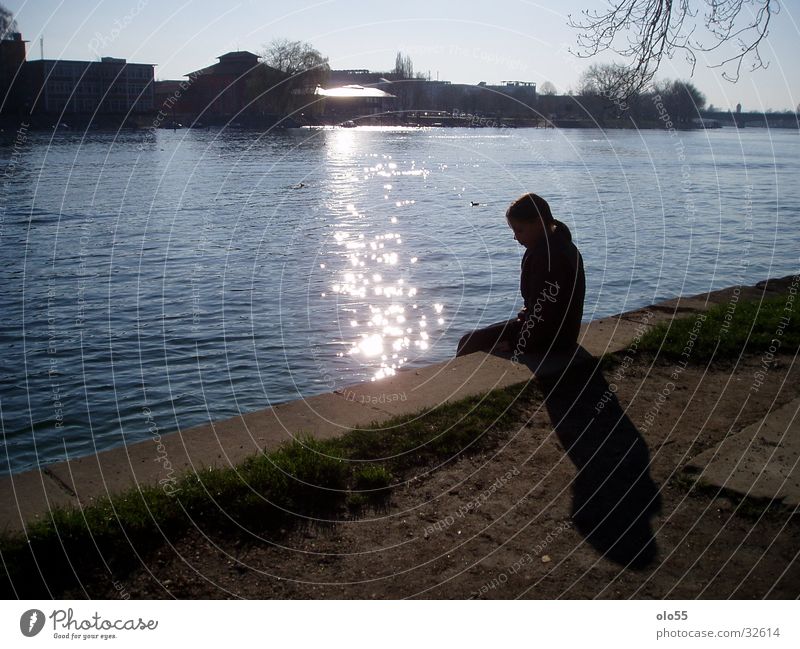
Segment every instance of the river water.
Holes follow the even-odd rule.
[[[522,304],[517,290],[521,250],[502,217],[510,201],[531,190],[547,198],[556,217],[568,224],[584,258],[587,280],[584,321],[636,308],[662,299],[798,272],[796,230],[800,216],[800,137],[797,131],[753,129],[682,132],[527,129],[360,129],[300,129],[264,135],[234,130],[184,130],[149,133],[19,133],[14,147],[0,148],[0,288],[0,413],[3,435],[2,474],[149,438],[154,423],[162,433],[226,417],[448,358],[465,330],[514,316]]]

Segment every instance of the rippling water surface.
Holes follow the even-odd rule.
[[[261,136],[247,131],[162,131],[155,134],[29,134],[18,149],[0,148],[0,248],[1,252],[0,401],[4,444],[0,472],[15,471],[148,438],[154,423],[162,433],[307,396],[452,356],[458,339],[467,329],[512,317],[519,309],[518,276],[521,253],[503,219],[504,209],[518,195],[532,190],[548,198],[556,217],[568,224],[584,257],[587,279],[585,322],[669,297],[798,272],[796,232],[800,207],[798,132],[749,129],[669,134],[665,132],[461,129],[422,130],[357,128],[289,131]]]

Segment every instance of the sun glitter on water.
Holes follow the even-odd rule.
[[[348,354],[359,363],[369,368],[372,381],[394,375],[415,352],[423,352],[429,348],[433,334],[430,328],[444,326],[444,304],[435,303],[428,309],[417,301],[418,288],[412,284],[412,270],[420,261],[418,256],[408,254],[401,236],[395,229],[402,220],[404,208],[414,205],[416,201],[405,199],[382,205],[380,219],[386,229],[372,233],[365,232],[362,219],[376,216],[368,209],[351,201],[344,204],[344,216],[337,225],[334,241],[338,249],[338,263],[327,263],[326,267],[341,266],[338,272],[332,271],[331,296],[337,299],[337,311],[347,313],[341,328],[343,335],[355,334],[347,342],[349,346]],[[390,178],[408,176],[426,178],[429,171],[416,168],[416,163],[402,165],[389,161],[363,166],[362,181],[377,180],[385,199],[397,186],[396,182],[385,182]]]

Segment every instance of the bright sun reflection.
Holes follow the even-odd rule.
[[[342,332],[349,346],[348,355],[371,369],[372,381],[394,375],[408,360],[409,350],[426,351],[445,323],[445,305],[438,303],[427,306],[417,302],[418,289],[413,283],[412,270],[421,262],[417,256],[408,255],[399,232],[394,229],[402,226],[405,210],[414,209],[415,199],[392,198],[392,202],[362,203],[358,197],[371,195],[371,183],[375,183],[374,194],[387,200],[396,191],[413,191],[420,179],[427,179],[429,170],[417,167],[414,161],[403,163],[394,160],[388,155],[368,154],[356,170],[342,174],[336,188],[341,202],[331,204],[341,213],[333,237],[339,252],[319,266],[330,274],[330,291],[339,311],[348,314],[342,320]],[[355,129],[343,129],[335,133],[330,156],[356,162]]]
[[[362,338],[357,344],[356,348],[367,357],[372,357],[380,355],[383,353],[383,339],[380,334],[367,335],[362,333]]]

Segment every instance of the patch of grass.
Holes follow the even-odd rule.
[[[345,504],[350,512],[354,514],[360,513],[364,507],[368,506],[370,503],[369,499],[364,494],[358,493],[351,493],[346,496]]]
[[[7,574],[0,582],[0,592],[7,597],[49,596],[80,583],[82,576],[106,562],[113,574],[122,574],[151,551],[178,538],[195,527],[205,533],[233,534],[243,539],[294,523],[300,516],[318,514],[334,519],[345,509],[353,510],[388,497],[394,476],[411,468],[444,462],[491,446],[536,397],[542,397],[532,382],[497,390],[411,415],[401,416],[378,426],[354,430],[327,441],[304,436],[271,452],[253,456],[234,468],[209,468],[179,477],[170,494],[160,488],[148,486],[103,498],[81,509],[53,509],[48,518],[29,525],[27,535],[0,533],[0,554]]]
[[[383,424],[382,430],[356,429],[335,440],[344,456],[354,460],[369,461],[379,460],[390,471],[401,472],[411,467],[421,466],[455,457],[463,452],[482,448],[490,442],[491,433],[513,424],[525,405],[529,404],[535,395],[541,396],[534,384],[529,382],[525,387],[515,386],[493,391],[485,395],[465,398],[457,402],[442,405],[432,410],[405,416]]]
[[[696,315],[671,320],[657,325],[641,337],[639,351],[653,353],[668,359],[686,359],[694,363],[705,363],[713,359],[734,359],[745,353],[760,353],[768,351],[776,338],[779,342],[779,350],[795,352],[800,345],[800,298],[791,299],[787,296],[765,298],[762,302],[743,300],[716,305],[707,311],[704,320]]]
[[[391,472],[381,466],[374,464],[368,464],[355,470],[354,480],[356,489],[362,491],[371,491],[383,489],[390,485],[392,478]]]

